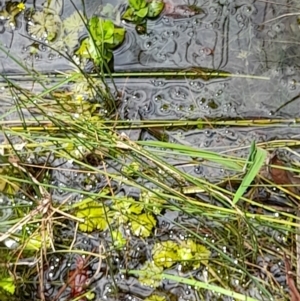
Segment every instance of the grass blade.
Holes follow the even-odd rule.
[[[251,148],[251,152],[249,156],[250,159],[252,159],[252,163],[251,165],[247,163],[246,162],[247,171],[245,175],[241,184],[235,194],[233,200],[233,204],[236,204],[243,195],[244,193],[257,175],[259,173],[260,169],[264,163],[267,156],[267,152],[264,150],[260,148],[256,148],[255,144],[252,144]]]
[[[257,301],[259,300],[239,293],[237,293],[229,289],[226,289],[218,286],[195,280],[181,277],[164,273],[160,274],[162,275],[155,275],[155,277],[161,277],[161,279],[166,279],[189,285],[189,286],[197,288],[200,288],[212,291],[216,294],[221,294],[232,297],[233,298],[237,300],[252,301]],[[122,271],[129,273],[127,274],[144,275],[148,273],[150,276],[151,272],[152,271],[143,272],[145,271],[135,270],[131,270],[127,271]]]

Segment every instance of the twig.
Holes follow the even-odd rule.
[[[291,301],[300,301],[300,296],[299,291],[298,291],[293,278],[292,277],[291,272],[291,268],[289,260],[287,258],[286,254],[284,254],[284,258],[286,273],[286,281],[290,291]]]
[[[260,24],[261,25],[262,25],[278,20],[282,18],[284,18],[290,16],[299,16],[300,14],[300,13],[286,13],[288,14],[284,14],[279,16],[266,21]]]

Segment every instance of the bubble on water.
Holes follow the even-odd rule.
[[[214,7],[210,7],[209,10],[210,13],[213,14],[217,14],[218,10]]]
[[[204,143],[204,147],[209,147],[211,145],[212,141],[209,141],[207,139]]]
[[[167,104],[165,104],[160,107],[160,111],[163,112],[167,111],[169,109],[169,105]]]
[[[247,6],[244,8],[245,12],[250,13],[253,11],[253,7],[251,6]]]
[[[289,86],[290,90],[295,90],[296,89],[297,81],[294,79],[293,79],[289,81]]]
[[[209,99],[207,104],[207,108],[213,109],[217,109],[219,106],[215,101],[214,99]]]
[[[156,95],[154,98],[155,101],[159,101],[163,99],[161,95]]]
[[[188,111],[192,111],[191,112],[195,110],[195,106],[194,105],[190,105],[188,109]]]
[[[243,21],[243,18],[241,14],[237,14],[236,17],[236,19],[238,22]]]
[[[274,111],[269,111],[269,115],[268,113],[269,116],[274,116],[275,115]]]
[[[276,24],[272,26],[272,30],[273,30],[278,33],[282,33],[284,31],[285,27],[286,26],[282,23],[278,23],[280,24]]]

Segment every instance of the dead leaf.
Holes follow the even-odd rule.
[[[298,195],[300,192],[300,179],[296,176],[290,171],[283,169],[270,166],[269,168],[269,172],[275,184],[280,185],[291,185],[289,186],[283,187],[292,193]],[[271,160],[270,158],[270,163],[271,165],[275,165],[283,167],[285,167],[285,166],[284,162],[279,159],[277,155],[275,155]],[[293,185],[295,186],[290,186]]]

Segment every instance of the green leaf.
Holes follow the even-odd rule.
[[[112,231],[112,233],[111,233],[113,241],[114,247],[119,248],[121,248],[125,246],[126,244],[126,239],[125,239],[120,231]]]
[[[233,200],[233,204],[236,204],[243,195],[247,189],[259,172],[264,163],[267,156],[267,152],[265,150],[258,148],[256,148],[255,144],[252,143],[251,147],[251,151],[248,159],[252,159],[252,164],[249,165],[247,161],[247,165],[248,169],[239,187],[234,196]]]
[[[82,39],[79,49],[74,53],[77,55],[83,58],[89,58],[91,57],[90,46],[91,46],[90,44],[90,40],[91,39],[87,38],[83,40]]]
[[[46,249],[50,247],[50,238],[46,233],[45,241],[43,241],[42,237],[39,233],[35,233],[27,239],[24,243],[25,244],[24,249],[29,250],[36,250],[34,251],[40,250],[40,248],[44,245],[46,245]]]
[[[159,214],[162,210],[163,208],[163,204],[167,204],[166,200],[159,196],[159,193],[162,193],[158,190],[153,190],[153,192],[147,191],[149,190],[145,190],[141,192],[140,197],[140,201],[143,205],[145,209],[145,210],[152,211],[155,215]]]
[[[135,12],[135,15],[141,18],[143,18],[147,15],[148,11],[148,7],[144,7],[146,8],[143,8]]]
[[[135,219],[131,221],[131,229],[133,234],[137,236],[147,237],[150,236],[152,230],[155,226],[156,225],[156,221],[154,217],[150,214],[143,213],[145,214],[142,214],[135,216]]]
[[[156,294],[152,294],[154,295],[151,295],[145,299],[143,300],[146,301],[165,301],[167,300],[165,296]]]
[[[175,242],[171,241],[163,241],[165,242],[156,243],[153,248],[152,253],[153,259],[156,266],[160,267],[164,267],[168,268],[175,264],[178,260],[178,256],[177,251],[178,246]]]
[[[125,33],[127,31],[123,28],[118,28],[118,27],[114,29],[114,33],[113,37],[114,39],[113,43],[113,47],[116,47],[122,44],[124,40],[125,37]]]
[[[118,221],[119,225],[121,223],[125,223],[128,221],[130,214],[139,214],[142,212],[143,208],[142,204],[131,197],[124,197],[119,199],[115,199],[112,208],[114,210],[114,214],[113,218]],[[140,217],[136,217],[137,219]]]
[[[174,151],[174,154],[178,154],[187,155],[192,157],[196,157],[210,161],[218,163],[233,170],[237,170],[241,171],[242,169],[236,157],[227,156],[213,152],[202,150],[188,146],[173,143],[157,141],[152,141],[138,141],[138,144],[141,145],[159,148],[161,149],[170,149]],[[164,152],[160,150],[160,154]],[[166,150],[167,153],[170,150]]]
[[[112,4],[108,3],[105,5],[104,5],[101,11],[101,15],[108,16],[108,17],[113,16],[114,11],[115,7]]]
[[[129,5],[136,11],[140,10],[141,9],[146,7],[147,5],[147,4],[146,0],[129,0]]]
[[[114,25],[114,23],[110,20],[104,20],[98,17],[95,16],[90,19],[89,24],[89,29],[91,34],[97,45],[101,44],[102,43],[113,43]]]
[[[142,204],[138,203],[134,203],[136,204],[132,204],[129,209],[129,212],[132,213],[139,215],[142,212],[143,208]]]
[[[130,7],[129,6],[122,16],[122,19],[129,21],[134,21],[135,17],[134,13],[134,9]]]
[[[84,204],[79,206],[77,211],[75,215],[79,218],[83,218],[85,222],[79,223],[79,229],[82,231],[86,232],[90,232],[97,229],[100,230],[105,230],[108,226],[108,222],[107,217],[105,213],[104,205],[95,201],[94,201],[90,198],[83,200]]]
[[[15,292],[15,288],[14,281],[11,277],[8,277],[0,279],[0,287],[4,290],[11,294],[12,296]]]
[[[148,6],[148,12],[147,16],[150,18],[153,18],[158,16],[162,11],[164,7],[164,2],[159,0],[154,0],[150,2]]]
[[[101,60],[103,59],[107,62],[108,62],[112,59],[113,55],[113,53],[108,49],[104,48],[102,53]]]
[[[145,271],[145,274],[139,276],[139,282],[144,285],[154,288],[158,287],[161,283],[161,279],[160,275],[163,271],[163,268],[161,267],[156,266],[153,261],[146,261],[144,265],[141,267],[141,271]]]
[[[198,244],[191,239],[187,239],[189,240],[182,241],[180,245],[177,248],[177,252],[179,259],[177,260],[183,261],[183,264],[192,266],[196,268],[200,267],[201,262],[202,262],[206,264],[208,263],[208,259],[210,256],[211,252],[203,246],[199,244]]]
[[[124,172],[124,173],[127,177],[131,177],[136,176],[138,171],[139,171],[140,167],[140,164],[137,162],[133,162],[131,163],[127,166],[123,166],[122,168],[122,172]]]

